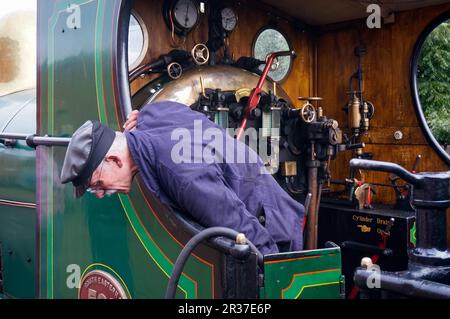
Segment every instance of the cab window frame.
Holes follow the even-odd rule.
[[[129,71],[131,71],[135,69],[142,63],[146,56],[149,48],[149,35],[147,27],[144,21],[140,15],[133,9],[132,8],[130,15],[130,22],[132,17],[137,21],[142,31],[143,37],[143,44],[141,52],[137,59],[130,64],[129,65]],[[128,45],[129,47],[129,44],[127,40]]]
[[[429,144],[437,153],[442,160],[448,165],[450,165],[450,156],[443,147],[437,140],[433,134],[429,126],[423,110],[423,106],[420,98],[418,86],[419,86],[418,75],[419,62],[423,45],[430,34],[440,25],[450,19],[450,11],[446,11],[432,20],[420,34],[413,50],[410,69],[410,78],[412,95],[415,112],[420,126]]]

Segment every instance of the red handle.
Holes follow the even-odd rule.
[[[277,57],[284,56],[295,56],[295,51],[280,51],[282,52],[277,52],[270,54],[267,58],[265,67],[261,76],[257,84],[256,88],[253,89],[251,93],[245,109],[244,117],[240,124],[240,126],[237,135],[237,139],[240,140],[248,122],[248,118],[250,114],[258,105],[260,101],[261,94],[263,86],[266,80],[272,66],[273,62]]]

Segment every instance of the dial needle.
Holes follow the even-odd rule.
[[[188,25],[189,17],[189,6],[190,8],[188,1],[186,4],[186,12],[185,23],[185,27],[189,26]]]

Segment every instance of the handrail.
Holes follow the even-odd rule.
[[[37,146],[67,146],[70,142],[71,138],[40,136],[27,134],[15,133],[0,133],[0,140],[21,140],[26,141],[27,145],[35,149]]]
[[[355,168],[374,171],[381,171],[395,174],[396,175],[411,184],[418,187],[422,186],[423,180],[423,176],[411,173],[400,165],[388,162],[370,160],[356,159],[352,159],[350,162],[350,167]]]

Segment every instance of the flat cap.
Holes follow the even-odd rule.
[[[74,133],[68,146],[61,173],[61,183],[65,184],[71,181],[74,186],[76,199],[81,197],[89,186],[90,179],[93,173],[103,160],[114,141],[116,135],[114,131],[97,121],[87,121]]]

